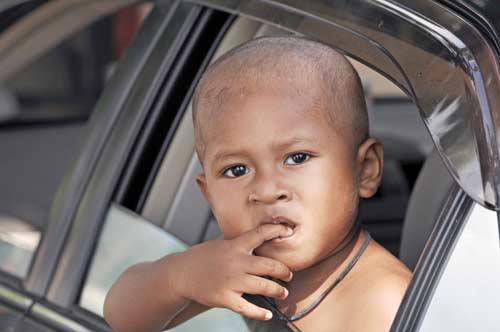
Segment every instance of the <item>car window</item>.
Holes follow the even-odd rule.
[[[53,47],[32,58],[23,66],[0,81],[0,189],[0,270],[24,279],[28,272],[31,260],[47,225],[51,206],[56,190],[70,169],[87,134],[87,125],[92,109],[112,72],[113,66],[123,53],[126,46],[132,38],[148,8],[147,4],[125,8],[97,20],[56,43]],[[0,42],[6,42],[9,33],[16,30],[16,25],[29,23],[32,13],[28,13],[0,34]],[[32,43],[32,53],[37,53],[37,47],[43,47],[38,43]],[[6,51],[15,53],[17,44],[13,43]],[[47,8],[41,5],[38,9]],[[50,1],[46,6],[52,5]]]
[[[475,204],[446,265],[431,299],[420,327],[418,331],[469,331],[473,330],[490,331],[497,330],[500,325],[500,318],[498,314],[500,302],[500,248],[498,222],[498,216],[496,212]]]

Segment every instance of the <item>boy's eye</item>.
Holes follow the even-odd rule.
[[[303,152],[299,153],[296,153],[289,155],[286,159],[284,163],[289,165],[293,165],[300,164],[306,161],[310,158],[310,155],[306,153],[301,153]]]
[[[240,165],[235,165],[230,167],[225,170],[224,169],[223,175],[228,176],[226,177],[234,178],[239,177],[248,173],[250,171],[249,170],[246,166],[239,164]]]

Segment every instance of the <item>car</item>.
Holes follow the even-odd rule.
[[[381,138],[387,152],[383,183],[377,196],[361,203],[360,217],[363,224],[382,245],[395,254],[413,270],[413,277],[390,331],[398,332],[421,331],[496,331],[500,325],[500,260],[498,218],[500,183],[498,137],[500,122],[500,13],[494,0],[349,0],[189,0],[71,0],[10,0],[0,3],[0,301],[0,329],[7,331],[109,331],[101,313],[105,295],[120,273],[136,262],[151,260],[218,236],[220,231],[194,180],[201,168],[195,155],[190,103],[196,82],[207,65],[221,54],[255,36],[282,34],[306,35],[331,45],[348,56],[363,79],[374,135]],[[247,331],[242,317],[226,309],[212,309],[173,329],[177,331]]]

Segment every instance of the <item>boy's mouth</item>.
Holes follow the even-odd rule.
[[[261,224],[281,224],[289,228],[293,231],[290,235],[285,235],[277,237],[271,240],[272,241],[292,237],[295,233],[295,229],[297,225],[292,221],[289,219],[282,216],[277,216],[275,217],[267,218],[262,221]]]

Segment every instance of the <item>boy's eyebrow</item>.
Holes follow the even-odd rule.
[[[304,137],[291,137],[284,140],[272,144],[272,149],[276,151],[284,150],[285,149],[293,145],[298,144],[304,143],[308,143],[310,144],[315,142],[315,140],[313,139],[308,138]]]
[[[215,164],[229,158],[241,156],[242,154],[238,152],[229,151],[221,150],[215,154],[213,160],[212,159],[212,164]]]

